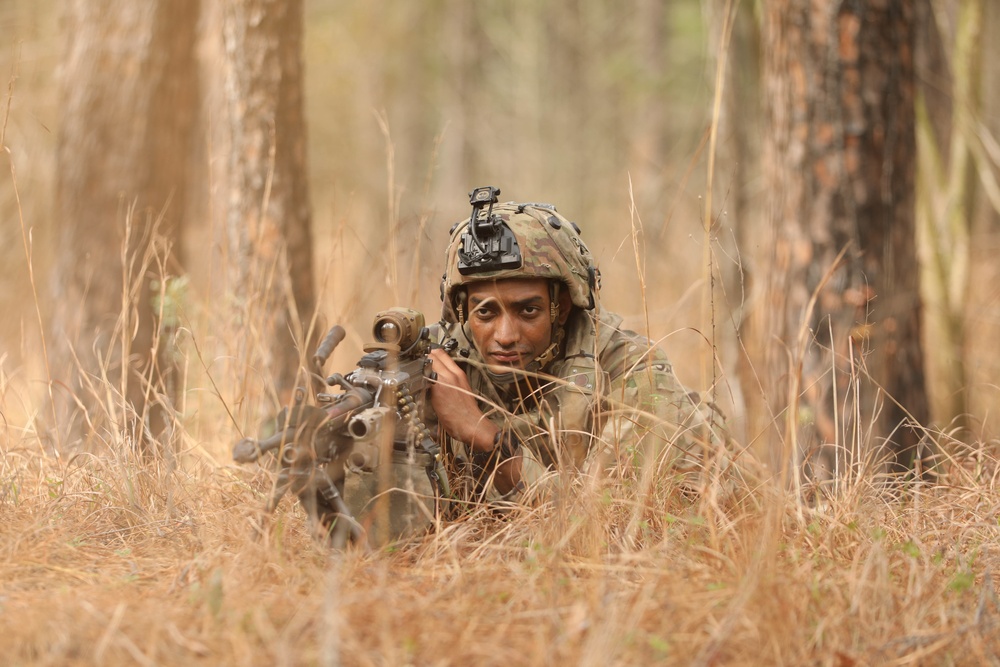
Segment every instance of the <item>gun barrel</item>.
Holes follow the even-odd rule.
[[[355,440],[360,440],[367,439],[378,433],[390,410],[388,407],[371,407],[351,416],[347,424],[348,431]]]

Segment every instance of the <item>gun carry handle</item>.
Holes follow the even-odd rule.
[[[315,368],[321,372],[329,357],[337,346],[345,338],[346,332],[339,324],[331,328],[322,341],[316,351],[312,360]]]

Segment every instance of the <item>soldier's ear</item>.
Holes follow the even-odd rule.
[[[560,326],[565,325],[573,306],[572,299],[568,289],[560,289],[558,296],[559,310],[558,321]]]

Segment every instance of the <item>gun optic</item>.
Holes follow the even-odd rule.
[[[381,349],[394,351],[409,352],[425,336],[425,319],[421,312],[407,308],[397,307],[378,313],[375,318],[372,333],[375,343],[365,346],[365,352]]]

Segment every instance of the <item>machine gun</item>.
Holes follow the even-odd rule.
[[[430,371],[428,353],[433,346],[421,312],[397,307],[376,314],[372,331],[374,342],[365,346],[356,368],[346,375],[334,374],[325,379],[325,385],[342,389],[337,393],[317,392],[310,403],[303,388],[296,390],[295,403],[279,412],[275,434],[263,440],[244,438],[235,444],[232,456],[237,463],[253,463],[268,451],[279,450],[280,469],[273,492],[265,506],[265,512],[272,513],[288,490],[294,492],[310,518],[317,521],[335,546],[344,546],[347,542],[364,543],[367,535],[354,507],[345,500],[345,484],[349,472],[379,480],[377,495],[388,492],[386,472],[391,464],[422,465],[434,496],[434,511],[440,511],[442,502],[451,495],[439,447],[426,423],[426,391],[437,375]],[[312,359],[313,372],[321,377],[329,356],[346,335],[337,325],[324,338]]]

